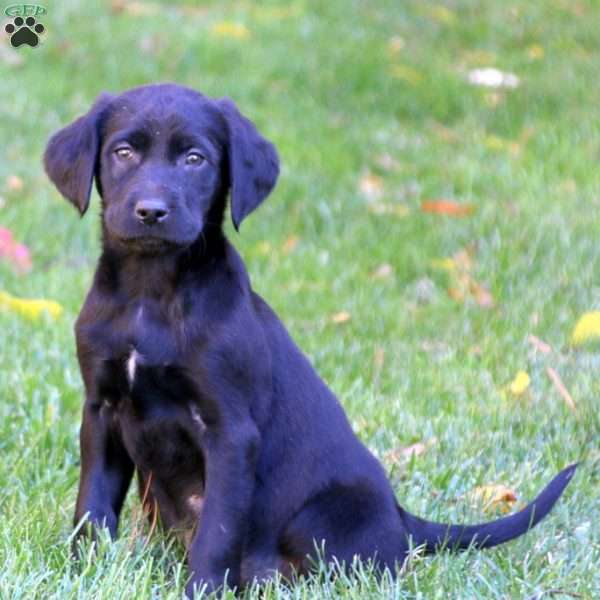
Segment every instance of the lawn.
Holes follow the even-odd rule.
[[[432,519],[476,522],[522,506],[568,463],[581,460],[581,468],[550,516],[525,537],[492,551],[412,558],[397,581],[375,579],[366,565],[356,565],[353,577],[331,577],[323,564],[313,577],[288,587],[278,581],[248,593],[249,598],[600,598],[600,344],[592,342],[573,348],[570,336],[581,314],[600,309],[600,97],[600,5],[592,0],[484,2],[452,0],[437,4],[415,0],[355,1],[114,2],[64,0],[48,5],[42,46],[12,50],[3,31],[0,55],[0,224],[31,249],[32,270],[19,275],[9,260],[0,260],[0,290],[18,297],[54,299],[65,309],[59,318],[26,319],[7,308],[0,315],[0,599],[180,599],[187,576],[177,542],[157,532],[150,537],[133,492],[128,498],[118,541],[101,543],[98,554],[74,566],[69,549],[79,461],[78,432],[83,391],[74,350],[73,324],[90,283],[99,248],[99,201],[95,195],[88,215],[82,221],[45,178],[40,160],[48,135],[85,111],[101,90],[116,91],[151,81],[177,81],[214,96],[229,95],[278,147],[284,168],[274,195],[230,237],[244,257],[255,289],[271,304],[347,409],[357,434],[385,464],[400,502],[411,511]],[[488,66],[517,76],[516,87],[492,88],[469,83],[469,72]],[[489,501],[480,488],[503,485],[515,494],[517,503]]]

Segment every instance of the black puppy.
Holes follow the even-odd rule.
[[[326,557],[349,563],[355,555],[391,569],[406,557],[411,542],[431,553],[443,545],[455,549],[492,547],[524,533],[548,513],[574,473],[574,465],[562,471],[530,505],[514,515],[476,526],[436,524],[411,515],[399,506],[382,467],[354,434],[340,404],[313,369],[268,305],[252,290],[243,262],[221,231],[228,193],[235,227],[267,197],[279,176],[277,151],[227,99],[215,100],[180,86],[164,84],[137,88],[118,96],[101,95],[90,112],[53,136],[44,155],[46,171],[61,193],[83,213],[87,210],[93,178],[102,199],[102,252],[92,287],[76,324],[77,351],[86,393],[81,432],[81,475],[75,518],[116,532],[119,514],[135,469],[143,501],[157,508],[164,526],[189,531],[190,596],[202,581],[212,590],[225,583],[237,587],[275,572],[306,571],[317,546],[324,543]]]

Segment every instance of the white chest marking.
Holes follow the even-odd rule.
[[[139,355],[135,349],[133,349],[127,361],[126,366],[127,376],[130,387],[132,387],[134,382],[137,361],[139,361]]]

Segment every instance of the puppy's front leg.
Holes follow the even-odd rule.
[[[81,464],[81,473],[74,521],[76,526],[85,516],[90,526],[92,535],[97,527],[106,526],[113,538],[116,534],[119,514],[133,474],[134,465],[124,447],[119,433],[112,424],[112,420],[103,411],[102,406],[88,398],[84,407],[82,424],[80,432]],[[80,532],[84,533],[90,528],[84,526]]]
[[[239,586],[241,558],[254,489],[256,463],[260,445],[260,437],[254,422],[249,418],[233,423],[226,420],[213,430],[209,427],[205,435],[206,482],[204,503],[199,526],[190,548],[189,561],[192,577],[185,591],[191,599],[195,589],[206,583],[208,591],[214,591],[226,581],[229,586]]]

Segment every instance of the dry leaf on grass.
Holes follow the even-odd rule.
[[[451,298],[458,302],[464,302],[468,299],[473,299],[481,308],[492,308],[494,305],[494,300],[492,295],[487,288],[473,278],[472,273],[474,266],[474,251],[473,246],[459,251],[450,258],[438,259],[431,260],[430,263],[433,268],[447,271],[450,278],[450,285],[448,289],[448,293]]]
[[[250,31],[244,24],[240,23],[225,21],[213,24],[210,30],[212,34],[218,37],[237,39],[242,40],[250,37]]]
[[[570,410],[575,413],[576,409],[576,405],[572,397],[566,388],[557,372],[551,367],[547,367],[547,373],[552,382]]]
[[[293,235],[288,237],[282,246],[282,250],[284,254],[289,254],[294,251],[298,244],[300,240],[299,236]]]
[[[453,25],[457,20],[457,16],[451,9],[441,4],[434,4],[432,5],[424,3],[423,12],[432,20],[443,25]]]
[[[256,249],[258,253],[262,255],[266,255],[270,253],[272,249],[272,248],[271,244],[267,241],[262,241],[257,244]]]
[[[400,464],[409,460],[413,457],[417,457],[422,455],[430,448],[437,443],[437,438],[433,437],[423,442],[417,442],[405,447],[396,448],[392,449],[385,453],[384,458],[386,462],[394,464]]]
[[[502,484],[487,484],[489,485],[478,486],[469,493],[470,500],[474,503],[482,505],[485,512],[494,512],[499,511],[505,513],[509,512],[517,500],[516,494],[513,490]]]
[[[543,354],[547,354],[552,351],[552,347],[548,344],[534,335],[530,334],[527,339],[534,349],[538,351]]]
[[[591,311],[583,314],[577,322],[571,336],[571,344],[577,347],[591,341],[596,341],[600,340],[600,311]]]
[[[348,322],[351,318],[351,316],[349,312],[345,311],[341,311],[336,313],[331,316],[331,322],[337,324],[342,324]]]
[[[38,320],[43,314],[47,314],[54,318],[59,317],[63,310],[61,305],[54,301],[42,299],[24,299],[13,296],[6,292],[0,291],[0,309],[11,311],[24,317],[30,320]]]
[[[394,64],[390,66],[390,77],[402,80],[412,85],[416,85],[420,83],[423,79],[423,75],[418,71],[414,68],[410,66],[401,64]]]
[[[388,50],[391,55],[395,55],[399,53],[406,45],[405,40],[401,37],[396,35],[391,37],[388,41]]]
[[[538,44],[531,44],[527,49],[527,55],[530,60],[539,60],[543,58],[545,54],[544,48]]]
[[[530,377],[526,371],[521,370],[517,372],[517,373],[511,383],[507,387],[508,391],[515,397],[520,397],[526,392],[530,385]]]
[[[394,216],[402,218],[408,216],[410,210],[408,206],[401,204],[378,202],[370,202],[367,207],[369,212],[376,215],[385,215]]]
[[[471,215],[474,210],[474,206],[471,204],[461,204],[452,200],[440,199],[434,200],[426,200],[421,203],[421,211],[425,213],[444,215],[454,217],[465,217]]]

